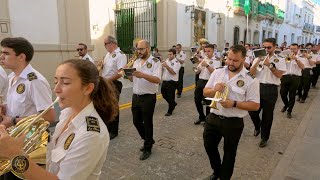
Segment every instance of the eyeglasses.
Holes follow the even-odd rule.
[[[79,51],[83,51],[83,49],[81,48],[79,48],[75,50]]]
[[[265,49],[269,49],[269,51],[272,47],[273,46],[268,46],[266,47],[262,47]]]
[[[147,48],[136,48],[137,51],[142,51]]]
[[[105,46],[111,43],[112,42],[105,42],[104,44]]]
[[[312,48],[306,48],[304,49],[310,50]]]

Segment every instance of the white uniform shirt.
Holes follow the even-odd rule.
[[[183,51],[179,51],[181,52],[176,55],[176,59],[181,60],[179,61],[184,61],[185,62],[185,60],[187,56],[185,52]],[[181,67],[185,67],[185,63],[184,62],[182,65],[181,63]]]
[[[300,59],[298,60],[302,60],[300,61],[304,64],[304,68],[311,68],[316,67],[310,64],[308,59],[304,57],[300,57],[296,56]],[[309,60],[315,62],[317,61],[313,58],[312,58]]]
[[[217,59],[214,57],[213,57],[210,59],[206,58],[204,59],[210,67],[214,68],[215,69],[221,67],[221,61]],[[199,75],[199,79],[207,80],[209,79],[211,74],[209,70],[205,67],[202,67],[202,69]],[[200,63],[201,65],[201,62]]]
[[[285,73],[282,75],[295,75],[300,76],[302,75],[301,71],[302,69],[300,68],[295,60],[291,60],[290,62],[286,62],[286,69],[287,69]],[[297,56],[297,59],[301,61],[303,63],[304,60],[305,59]]]
[[[80,58],[84,60],[88,60],[94,64],[95,64],[95,63],[92,57],[87,53],[86,55],[81,58],[80,56]]]
[[[255,103],[260,103],[260,96],[259,83],[258,79],[250,75],[248,70],[243,67],[240,72],[230,79],[228,73],[228,68],[226,65],[225,67],[217,69],[213,72],[210,78],[205,87],[208,88],[214,88],[215,85],[222,82],[228,85],[229,90],[229,94],[227,98],[228,99],[241,102],[248,101],[257,102]],[[247,115],[248,111],[233,107],[231,108],[226,108],[222,107],[218,101],[217,106],[218,110],[211,108],[210,112],[219,115],[229,117],[237,117],[241,118]]]
[[[9,86],[7,96],[7,115],[13,117],[23,117],[38,113],[38,112],[43,110],[50,106],[52,102],[52,92],[49,84],[47,80],[37,71],[36,71],[29,63],[14,83],[13,80],[15,76],[13,71],[9,76]]]
[[[162,80],[165,81],[178,81],[179,72],[181,65],[179,61],[175,58],[171,60],[167,59],[164,63],[166,63],[169,67],[173,69],[173,70],[176,74],[174,75],[169,72],[165,66],[163,69]]]
[[[146,62],[142,65],[141,64],[141,60],[140,58],[135,61],[133,67],[134,69],[135,67],[137,71],[140,71],[146,74],[157,77],[160,79],[161,79],[162,66],[159,60],[150,55],[150,56]],[[134,76],[133,77],[133,93],[138,95],[149,94],[154,94],[158,92],[158,90],[159,84],[155,83],[152,83],[143,78],[138,78]]]
[[[2,67],[1,65],[0,68],[0,96],[2,96],[2,103],[5,104],[6,102],[6,96],[8,88],[9,82],[8,77],[5,71]],[[1,105],[1,101],[0,103]]]
[[[106,159],[109,142],[109,136],[108,129],[95,109],[92,102],[82,110],[69,124],[66,130],[63,133],[62,130],[72,113],[70,108],[67,108],[62,111],[60,116],[60,120],[56,127],[55,132],[52,137],[52,139],[48,145],[47,158],[47,170],[52,173],[58,176],[59,179],[64,180],[98,180],[101,174],[101,170]],[[87,120],[90,116],[91,121]],[[73,134],[75,138],[72,138]]]
[[[102,77],[107,78],[107,79],[114,75],[115,74],[119,72],[119,70],[123,68],[127,63],[127,58],[125,54],[119,49],[121,48],[117,48],[114,52],[110,53],[108,52],[105,57],[104,60],[104,67],[102,71]]]
[[[264,67],[262,71],[257,71],[256,76],[260,82],[261,83],[265,84],[269,84],[280,85],[280,82],[281,84],[280,78],[276,77],[267,66],[264,65]],[[270,63],[274,63],[276,67],[277,70],[284,71],[285,73],[286,69],[285,59],[284,61],[284,59],[277,56],[278,55],[273,55],[269,60]],[[253,64],[254,64],[261,59],[258,58],[255,58],[253,62]]]

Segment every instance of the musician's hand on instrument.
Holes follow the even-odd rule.
[[[168,67],[168,65],[165,61],[162,63],[162,67]]]
[[[145,74],[140,71],[135,71],[131,74],[134,76],[138,78],[143,78],[144,75]]]
[[[220,103],[222,107],[226,108],[230,108],[233,107],[234,101],[229,99],[227,99],[223,101],[219,101],[219,103]]]
[[[14,124],[12,122],[12,118],[8,116],[2,115],[0,115],[1,116],[0,120],[1,118],[2,120],[0,124],[3,125],[8,128],[9,127],[13,126]]]
[[[204,59],[203,62],[202,61],[201,66],[205,67],[209,65],[208,64]]]
[[[6,131],[6,127],[2,125],[0,125],[0,156],[1,158],[12,159],[17,156],[20,155],[24,154],[23,151],[24,140],[26,135],[24,134],[19,137],[16,138],[9,136],[8,132]]]
[[[222,83],[217,83],[214,88],[214,91],[218,92],[216,91],[223,92],[224,88],[224,84]]]

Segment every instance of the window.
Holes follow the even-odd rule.
[[[235,27],[234,30],[234,45],[238,44],[239,40],[239,34],[240,30],[239,27]]]

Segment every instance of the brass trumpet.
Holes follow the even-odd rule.
[[[208,64],[208,59],[206,56],[205,59],[204,59],[199,63],[197,67],[193,67],[193,71],[197,74],[198,74],[203,70],[204,66],[202,64],[205,60]]]
[[[45,161],[46,153],[46,147],[49,135],[46,130],[49,126],[49,122],[42,118],[42,117],[54,104],[58,102],[59,98],[55,98],[57,99],[46,109],[38,115],[32,115],[24,118],[19,121],[16,125],[11,127],[7,129],[8,132],[11,137],[18,137],[24,134],[27,134],[26,138],[24,142],[24,146],[23,149],[25,153],[29,155],[29,158],[33,159],[34,162],[41,164],[45,164],[46,160]],[[23,175],[15,173],[11,168],[11,164],[10,160],[6,159],[0,159],[0,176],[8,172],[12,171],[15,175],[21,179],[24,179]],[[0,147],[3,148],[5,147]]]
[[[224,88],[223,91],[224,92],[217,91],[215,94],[214,98],[210,100],[212,101],[210,105],[208,106],[211,108],[218,110],[217,106],[217,102],[221,100],[224,101],[226,100],[229,94],[229,89],[227,85],[228,84],[223,83]],[[208,99],[210,99],[209,97]]]

